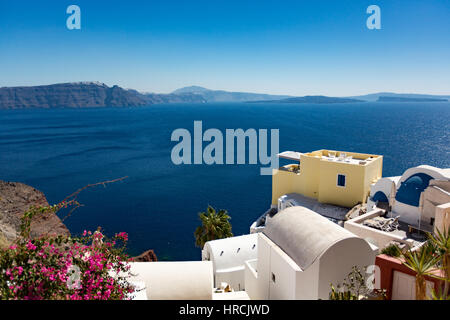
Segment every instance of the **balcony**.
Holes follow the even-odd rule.
[[[283,166],[278,169],[278,170],[283,171],[290,172],[296,174],[300,174],[300,165],[296,164],[290,164]]]

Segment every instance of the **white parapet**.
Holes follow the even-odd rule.
[[[202,259],[205,260],[211,261],[213,265],[214,281],[215,287],[218,287],[223,282],[227,283],[234,291],[241,291],[245,290],[245,261],[255,259],[257,254],[257,234],[248,234],[250,235],[245,235],[210,241],[207,242],[204,247],[202,253]]]
[[[434,232],[436,233],[437,230],[444,232],[445,229],[447,233],[450,228],[450,203],[445,203],[447,204],[443,204],[436,207],[435,216],[435,223]]]
[[[132,262],[130,271],[133,275],[130,281],[134,283],[145,283],[146,296],[150,300],[211,300],[213,289],[213,266],[211,261],[195,261],[193,262]]]

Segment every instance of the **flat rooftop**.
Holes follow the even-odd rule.
[[[302,156],[310,157],[314,158],[318,158],[323,161],[336,162],[341,163],[345,163],[353,165],[358,165],[362,166],[370,164],[374,160],[383,157],[380,155],[368,154],[351,152],[331,150],[326,150],[324,149],[311,152],[305,153],[294,151],[286,151],[282,152],[277,155],[280,158],[299,162]]]
[[[283,201],[288,201],[292,204],[309,209],[333,222],[340,225],[345,221],[346,217],[345,217],[349,210],[349,208],[341,207],[333,205],[321,203],[315,199],[304,196],[300,194],[294,193],[290,193],[283,196]],[[267,211],[255,221],[254,226],[256,228],[264,228],[265,224],[266,216],[271,217],[278,213],[277,208],[272,208]]]
[[[304,207],[313,211],[320,215],[321,215],[327,218],[331,218],[335,222],[341,221],[345,220],[345,216],[348,212],[349,208],[342,207],[318,202],[316,199],[310,198],[300,194],[294,193],[290,193],[283,196],[284,201],[288,201],[293,204],[297,206]]]

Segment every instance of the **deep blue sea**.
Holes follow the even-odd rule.
[[[425,164],[441,167],[450,167],[450,103],[374,103],[319,105],[292,104],[218,104],[162,105],[131,108],[61,109],[45,110],[16,110],[0,111],[0,179],[26,183],[44,192],[50,203],[56,203],[79,188],[91,183],[127,176],[125,181],[88,190],[78,198],[84,204],[65,223],[74,235],[86,229],[94,230],[101,225],[108,234],[126,230],[130,235],[129,254],[138,254],[147,249],[154,249],[160,260],[200,260],[200,249],[195,247],[193,232],[199,224],[198,213],[206,208],[208,204],[229,210],[235,235],[248,233],[250,224],[269,207],[271,198],[271,176],[260,176],[260,165],[174,165],[171,161],[171,149],[176,143],[171,141],[171,132],[179,127],[193,131],[193,120],[203,120],[203,128],[234,129],[280,129],[280,151],[293,150],[305,152],[324,148],[384,155],[384,176],[401,175],[408,167]]]

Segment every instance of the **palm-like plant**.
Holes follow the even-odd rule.
[[[401,255],[404,260],[403,264],[410,269],[416,273],[415,289],[416,300],[427,300],[426,291],[426,283],[425,276],[433,276],[433,271],[437,270],[436,269],[436,264],[441,258],[437,255],[436,255],[434,250],[435,248],[433,244],[426,242],[422,247],[417,250],[413,251],[409,250]]]
[[[219,239],[231,237],[233,236],[232,231],[232,227],[229,221],[232,218],[228,215],[227,211],[222,209],[217,212],[212,206],[208,206],[206,212],[199,213],[199,215],[202,225],[195,230],[194,234],[196,241],[196,245],[201,248],[203,248],[204,244],[209,241]]]
[[[447,230],[444,228],[443,232],[437,229],[435,234],[428,234],[429,239],[437,249],[436,252],[440,258],[445,279],[444,289],[441,296],[445,299],[447,299],[449,295],[450,277],[450,229]]]

